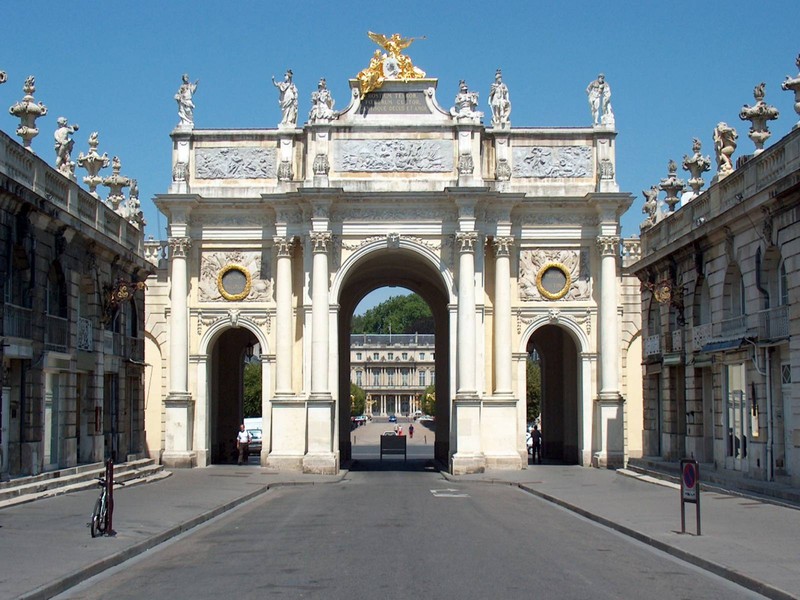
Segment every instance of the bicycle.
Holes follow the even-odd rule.
[[[92,538],[108,533],[112,533],[108,529],[111,514],[113,513],[113,498],[109,495],[105,479],[102,477],[98,477],[98,484],[101,488],[100,495],[95,503],[93,511],[88,524]],[[118,481],[117,485],[125,485]]]

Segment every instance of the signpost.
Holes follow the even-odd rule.
[[[696,523],[697,535],[701,536],[700,503],[699,474],[699,466],[697,461],[692,459],[682,459],[680,463],[681,471],[681,533],[685,533],[685,503],[694,503],[696,507]]]

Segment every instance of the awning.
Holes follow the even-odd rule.
[[[711,342],[703,346],[701,352],[705,353],[710,352],[718,352],[730,350],[735,350],[741,348],[745,343],[745,337],[740,337],[731,339]]]

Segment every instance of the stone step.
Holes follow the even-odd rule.
[[[98,478],[105,475],[105,463],[95,463],[51,472],[36,476],[19,478],[5,483],[0,488],[0,508],[17,505],[39,499],[96,487]],[[169,476],[170,472],[164,470],[163,465],[157,465],[153,459],[140,459],[114,465],[114,481],[128,485],[149,482]]]

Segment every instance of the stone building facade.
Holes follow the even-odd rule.
[[[800,484],[800,385],[800,249],[800,128],[796,128],[764,150],[760,149],[769,134],[758,140],[758,123],[749,131],[756,144],[756,153],[739,157],[735,169],[727,170],[725,157],[716,157],[721,168],[707,190],[685,196],[682,207],[644,223],[641,239],[642,258],[631,267],[642,282],[642,317],[644,324],[644,456],[669,461],[692,457],[704,464],[703,471],[728,477]],[[746,105],[741,118],[749,118]],[[716,133],[725,132],[721,123]]]
[[[435,334],[353,334],[350,338],[350,381],[364,390],[367,395],[366,414],[373,416],[403,415],[408,417],[421,407],[420,399],[426,388],[435,384],[436,369],[435,364]]]
[[[4,133],[0,132],[0,273],[4,291],[0,299],[2,379],[2,472],[9,475],[30,474],[113,458],[118,461],[142,453],[144,440],[143,342],[144,294],[136,289],[136,282],[145,280],[150,265],[143,258],[143,233],[133,224]],[[115,302],[111,295],[128,289],[133,299]]]
[[[437,102],[437,80],[422,76],[389,45],[389,52],[352,80],[349,106],[337,113],[321,80],[308,124],[298,126],[290,73],[278,84],[284,117],[276,129],[200,129],[184,121],[173,131],[172,185],[154,201],[168,220],[169,240],[148,243],[148,254],[159,270],[147,283],[148,445],[167,465],[206,465],[215,461],[242,416],[242,373],[245,349],[257,343],[262,350],[264,443],[260,462],[273,468],[332,473],[350,456],[349,386],[351,375],[350,322],[358,302],[373,289],[397,284],[421,295],[431,308],[435,320],[436,456],[455,473],[525,468],[525,357],[535,346],[543,361],[543,429],[554,458],[584,465],[622,464],[628,451],[626,440],[642,438],[625,414],[640,403],[639,304],[629,301],[639,290],[623,272],[619,220],[633,199],[619,191],[615,176],[615,130],[609,104],[599,122],[586,127],[540,129],[511,127],[509,92],[498,72],[492,87],[492,127],[484,126],[474,95],[463,83],[450,111]]]

